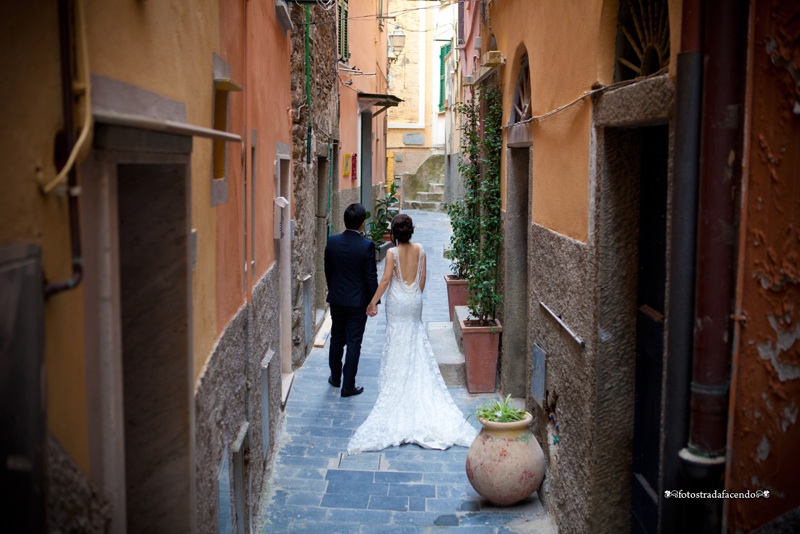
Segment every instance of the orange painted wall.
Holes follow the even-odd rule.
[[[227,202],[213,208],[216,213],[216,284],[217,316],[216,320],[217,336],[221,333],[245,301],[244,272],[245,257],[243,231],[244,212],[242,154],[242,147],[236,143],[227,143],[227,169],[228,191]],[[245,83],[244,28],[244,3],[238,0],[221,0],[219,13],[220,57],[229,64],[232,80],[241,85]],[[247,137],[244,106],[245,102],[244,92],[232,92],[229,96],[228,131],[242,136],[243,140]]]
[[[518,61],[526,51],[529,58],[533,116],[544,114],[572,100],[591,88],[597,77],[596,56],[592,53],[598,42],[602,1],[573,4],[541,2],[527,4],[527,9],[520,9],[518,4],[494,3],[490,9],[491,26],[499,49],[508,62],[502,70],[504,125],[509,119],[519,70]],[[589,180],[589,153],[591,118],[591,106],[585,103],[536,123],[533,132],[532,218],[534,222],[577,240],[584,241],[588,239]],[[484,52],[492,36],[484,35]],[[505,161],[503,161],[503,188],[505,192]],[[573,28],[583,28],[577,33]]]
[[[595,81],[607,85],[613,82],[614,54],[618,1],[593,0],[581,3],[547,2],[529,2],[523,6],[518,2],[494,2],[489,10],[490,25],[499,49],[508,62],[500,69],[503,88],[504,124],[508,123],[519,71],[519,61],[526,52],[529,58],[533,116],[543,115],[570,102],[590,90]],[[578,241],[587,241],[588,233],[590,145],[592,112],[589,99],[562,112],[535,122],[532,129],[533,141],[532,221]],[[675,55],[679,45],[681,1],[669,0],[670,25],[677,30],[671,32],[671,70],[674,74]],[[483,34],[483,52],[487,51],[491,35]],[[505,157],[502,163],[503,188],[505,192]]]
[[[386,93],[386,32],[387,24],[381,29],[375,15],[378,11],[379,0],[349,2],[349,48],[351,56],[347,64],[350,68],[358,68],[365,75],[354,75],[343,70],[339,70],[340,116],[340,142],[338,168],[339,172],[339,187],[341,191],[358,187],[361,183],[343,175],[345,154],[358,153],[359,163],[362,157],[358,143],[358,125],[360,120],[357,97],[357,92],[372,93]],[[386,145],[384,137],[385,114],[373,119],[373,184],[384,182],[386,163]],[[353,82],[349,86],[341,82]],[[386,4],[383,12],[387,11]]]
[[[276,261],[273,243],[273,200],[275,196],[275,166],[277,141],[291,146],[291,138],[288,111],[291,102],[289,78],[290,66],[290,35],[284,32],[275,18],[273,6],[262,2],[248,2],[248,32],[247,51],[249,67],[245,87],[245,96],[247,100],[247,143],[249,148],[251,140],[250,133],[254,128],[257,132],[255,181],[256,180],[255,228],[249,231],[255,231],[255,282],[259,280]],[[252,169],[251,150],[247,148],[248,169]],[[247,257],[252,260],[252,250]],[[287,73],[280,77],[277,73]],[[248,207],[253,204],[248,200]]]

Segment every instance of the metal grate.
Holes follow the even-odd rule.
[[[656,73],[668,65],[670,54],[670,35],[668,5],[667,0],[624,0],[620,2],[616,48],[615,81],[623,81]]]

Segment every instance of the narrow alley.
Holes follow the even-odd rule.
[[[431,533],[454,528],[459,532],[574,534],[780,534],[800,531],[800,99],[800,0],[29,0],[3,2],[0,11],[0,177],[0,492],[5,496],[1,532],[35,534]],[[427,287],[420,298],[418,278],[379,285],[392,235],[403,246],[411,227],[400,211],[417,224],[413,239],[427,250]],[[360,365],[345,364],[339,390],[328,383],[331,315],[354,353],[366,319]],[[405,439],[414,443],[475,445],[432,451],[417,445],[384,448]],[[400,272],[421,265],[411,247]],[[358,431],[351,450],[385,449],[348,456],[348,441]]]
[[[386,321],[382,308],[378,316],[368,321],[356,383],[365,387],[364,394],[342,399],[338,390],[328,386],[328,343],[312,350],[303,367],[297,371],[285,409],[285,425],[275,458],[275,466],[266,484],[264,533],[303,532],[366,534],[436,532],[451,528],[467,533],[557,533],[536,494],[515,506],[501,509],[483,501],[471,487],[465,472],[466,447],[453,447],[445,451],[427,450],[415,445],[405,445],[381,451],[348,456],[346,450],[348,439],[367,416],[377,396],[378,374]],[[425,291],[423,321],[429,326],[448,321],[447,295],[443,276],[449,273],[449,262],[441,256],[451,232],[448,217],[444,214],[404,209],[414,220],[416,228],[413,240],[424,245],[428,260],[428,284]],[[469,394],[464,386],[449,387],[453,397],[466,416],[487,399],[499,398],[497,394]],[[474,416],[470,421],[477,428]]]

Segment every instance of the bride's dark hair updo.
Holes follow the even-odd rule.
[[[391,226],[392,233],[394,240],[398,243],[405,243],[409,242],[414,230],[413,222],[410,216],[401,213],[397,215],[392,219]]]

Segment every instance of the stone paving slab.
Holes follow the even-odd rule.
[[[465,469],[466,447],[453,447],[445,451],[428,450],[415,445],[404,445],[380,451],[349,456],[345,451],[349,437],[368,415],[377,397],[378,372],[385,331],[385,316],[381,308],[378,317],[369,319],[363,342],[357,384],[365,387],[364,394],[341,399],[339,390],[328,385],[327,344],[313,349],[302,368],[296,371],[291,393],[286,404],[282,435],[266,487],[262,533],[379,534],[415,534],[457,529],[459,533],[506,533],[538,532],[550,534],[557,532],[536,495],[513,507],[501,508],[491,505],[475,493],[467,479]],[[434,329],[449,320],[444,275],[449,273],[449,263],[441,255],[451,233],[446,214],[403,210],[413,218],[416,227],[414,239],[422,243],[428,255],[428,284],[424,297],[423,320]],[[485,400],[500,398],[497,394],[469,394],[463,386],[448,386],[451,395],[464,414],[469,415]]]

